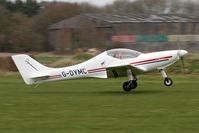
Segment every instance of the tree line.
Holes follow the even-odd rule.
[[[86,3],[78,4],[74,3],[54,2],[38,2],[34,0],[28,0],[24,1],[20,0],[13,2],[5,0],[0,0],[0,52],[16,52],[39,51],[48,51],[48,26],[59,21],[84,13],[146,13],[174,13],[199,14],[199,6],[197,1],[171,0],[137,0],[133,1],[125,0],[119,0],[115,1],[112,5],[108,5],[104,7],[97,7],[93,5]]]

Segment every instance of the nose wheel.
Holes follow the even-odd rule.
[[[164,84],[167,86],[171,86],[173,83],[172,79],[168,77],[165,71],[163,70],[165,69],[161,69],[160,71],[164,79]]]
[[[173,83],[172,79],[168,77],[167,76],[164,80],[164,84],[167,86],[171,86]]]

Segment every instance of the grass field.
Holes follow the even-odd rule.
[[[13,75],[9,76],[0,76],[0,133],[198,133],[199,129],[199,77],[197,76],[169,75],[173,78],[174,82],[173,86],[167,87],[163,85],[162,77],[158,75],[154,76],[148,75],[140,77],[138,81],[139,86],[136,90],[130,93],[126,93],[121,90],[121,84],[127,79],[108,79],[110,80],[92,79],[77,80],[54,82],[40,85],[36,88],[33,86],[26,86],[18,75]]]

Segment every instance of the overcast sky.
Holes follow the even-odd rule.
[[[77,2],[78,3],[87,2],[94,5],[99,6],[104,6],[104,5],[113,3],[113,2],[117,0],[40,0],[43,1],[58,1],[71,2],[76,3]]]
[[[40,2],[43,1],[60,1],[67,2],[78,3],[87,2],[93,5],[99,6],[103,6],[109,4],[111,4],[115,1],[117,0],[36,0]],[[189,0],[192,1],[199,2],[199,0]],[[180,0],[183,1],[188,1],[186,0]],[[16,0],[12,0],[10,1],[14,1]],[[135,0],[131,0],[129,1],[133,1]]]

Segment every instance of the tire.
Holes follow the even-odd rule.
[[[131,83],[131,89],[135,89],[137,86],[137,81],[136,80],[132,80]]]
[[[123,90],[126,92],[130,92],[131,90],[136,88],[137,86],[137,82],[135,80],[131,80],[131,81],[124,82],[123,86]]]
[[[164,84],[167,86],[171,86],[173,83],[172,79],[167,77],[166,79],[165,77]]]

